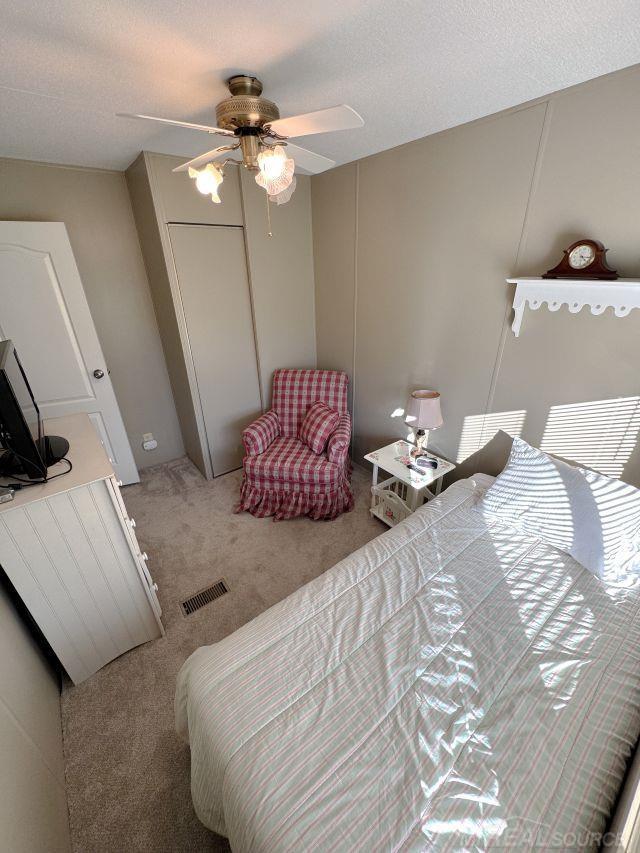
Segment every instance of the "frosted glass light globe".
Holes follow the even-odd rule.
[[[268,148],[260,152],[258,156],[258,165],[261,173],[266,181],[274,181],[279,179],[285,172],[287,158],[284,148],[277,144],[274,148]]]
[[[196,186],[199,192],[205,195],[211,195],[212,201],[220,204],[221,200],[218,194],[218,188],[223,181],[223,176],[220,171],[213,164],[209,163],[200,171],[190,168],[189,171],[190,178],[195,178]]]
[[[269,201],[278,205],[286,204],[291,198],[296,188],[296,178],[294,175],[289,186],[281,191],[274,194],[269,194]]]
[[[294,161],[289,157],[285,157],[282,162],[283,166],[277,177],[271,178],[267,176],[261,167],[256,177],[256,184],[266,190],[269,195],[276,195],[286,189],[292,182],[295,165]]]

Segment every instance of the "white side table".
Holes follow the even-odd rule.
[[[413,512],[427,500],[434,498],[440,493],[443,476],[456,468],[454,464],[432,453],[428,454],[438,462],[438,467],[434,469],[429,468],[422,473],[411,470],[397,457],[408,457],[415,446],[405,441],[399,440],[368,454],[364,458],[373,464],[371,513],[392,528]],[[379,483],[378,478],[379,468],[392,476]]]

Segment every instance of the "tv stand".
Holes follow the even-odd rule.
[[[66,457],[70,447],[69,442],[66,438],[55,435],[46,435],[35,442],[41,457],[48,469]],[[20,458],[10,450],[5,450],[0,456],[0,477],[23,477],[28,476]],[[38,478],[34,478],[34,482],[38,482]]]
[[[50,467],[65,458],[70,448],[69,442],[66,438],[56,435],[46,435],[37,441],[38,448],[47,467]]]
[[[112,465],[88,415],[79,414],[45,421],[47,432],[66,435],[70,445],[68,457],[74,467],[68,471],[65,462],[54,464],[49,471],[50,481],[30,484],[16,491],[13,500],[0,504],[0,564],[20,597],[73,682],[77,685],[110,661],[132,648],[164,634],[156,588],[134,531],[135,523],[128,515]]]

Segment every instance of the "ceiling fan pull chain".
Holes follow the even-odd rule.
[[[270,212],[270,207],[269,196],[267,192],[265,192],[265,196],[267,208],[267,217],[268,229],[267,236],[271,238],[273,236],[271,223]]]

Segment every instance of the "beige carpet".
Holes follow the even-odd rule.
[[[200,645],[216,642],[383,531],[384,527],[368,514],[370,477],[357,467],[353,479],[356,509],[332,522],[314,522],[305,518],[282,522],[231,513],[239,492],[240,472],[235,472],[208,483],[186,458],[142,471],[142,483],[124,489],[125,502],[136,523],[141,547],[148,552],[150,569],[158,586],[167,636],[126,653],[79,686],[65,685],[62,697],[63,726],[70,820],[74,851],[81,853],[229,850],[226,841],[203,828],[193,812],[189,787],[189,750],[174,733],[173,698],[176,673],[187,656]],[[231,592],[185,619],[179,609],[179,601],[224,576]]]

